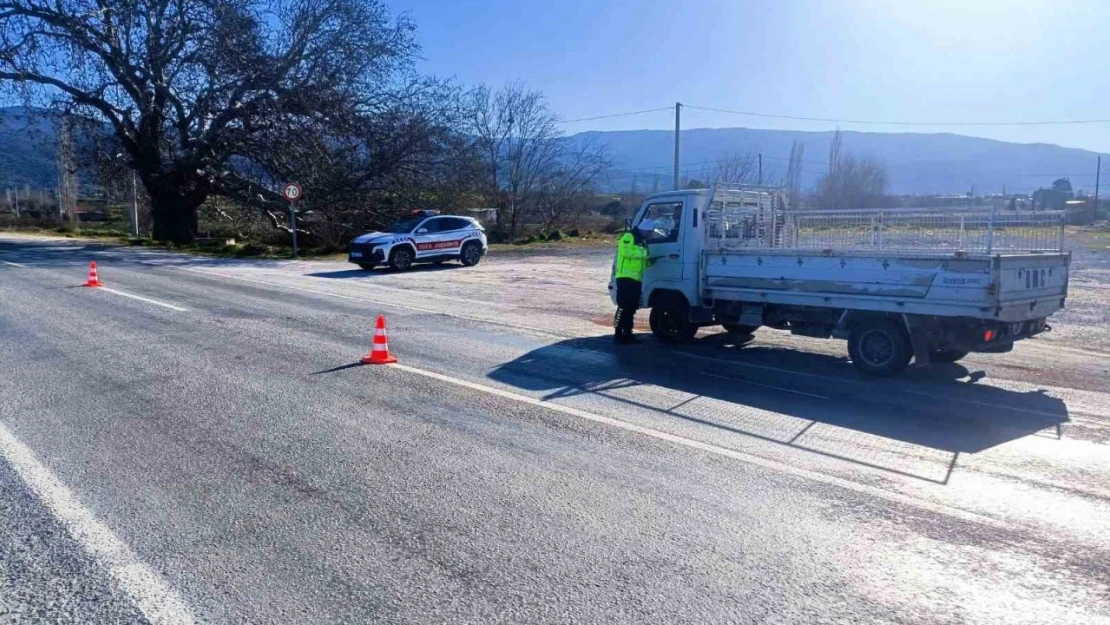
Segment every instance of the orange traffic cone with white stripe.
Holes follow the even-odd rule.
[[[95,261],[91,261],[87,281],[83,286],[88,287],[101,287],[102,285],[98,278],[96,263]]]
[[[379,315],[377,319],[372,348],[371,352],[362,358],[361,362],[365,364],[385,364],[396,363],[398,360],[389,353],[388,345],[385,327],[385,320],[383,315]]]

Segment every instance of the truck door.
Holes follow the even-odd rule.
[[[650,283],[660,281],[680,281],[683,277],[683,244],[684,230],[683,226],[684,204],[683,200],[668,200],[650,203],[643,212],[640,222],[650,219],[654,222],[654,230],[645,237],[650,257],[655,258],[655,262],[644,271],[644,291],[649,292]]]

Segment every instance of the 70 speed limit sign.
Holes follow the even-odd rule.
[[[288,183],[283,187],[282,192],[283,197],[289,201],[298,201],[302,195],[303,190],[300,184],[293,182],[295,183]]]

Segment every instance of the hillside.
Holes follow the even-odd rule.
[[[898,194],[963,193],[974,187],[978,193],[1010,192],[1027,192],[1050,184],[1057,177],[1070,176],[1076,189],[1093,189],[1096,153],[1048,144],[1019,144],[953,134],[845,132],[844,150],[885,161],[890,175],[890,191]],[[704,180],[712,174],[714,161],[728,153],[764,153],[764,180],[775,184],[784,174],[792,141],[804,141],[805,154],[802,178],[803,188],[812,188],[825,166],[832,132],[811,132],[736,128],[704,129],[684,130],[682,137],[682,177]],[[0,108],[0,189],[27,184],[39,188],[53,188],[56,183],[55,135],[53,122],[43,114],[31,115],[21,107]],[[574,135],[579,139],[592,138],[607,145],[615,168],[606,186],[611,190],[628,190],[635,179],[639,191],[651,191],[657,174],[659,190],[670,189],[674,138],[670,131],[640,130],[636,131],[590,132]]]
[[[978,193],[1013,192],[1024,192],[1048,185],[1059,176],[1070,176],[1076,189],[1094,187],[1096,153],[1046,144],[1019,144],[953,134],[855,132],[844,131],[844,149],[849,152],[879,159],[888,165],[891,192],[900,194],[963,193],[974,187]],[[764,153],[764,180],[775,184],[784,175],[792,141],[804,141],[805,151],[802,182],[804,188],[812,188],[825,167],[829,145],[833,132],[812,132],[734,128],[684,130],[682,136],[681,176],[704,180],[712,173],[715,160],[729,153]],[[636,131],[591,132],[574,135],[581,139],[592,138],[608,146],[615,170],[609,183],[613,190],[629,189],[634,175],[638,190],[650,190],[658,173],[660,190],[670,189],[673,158],[673,133],[669,131],[642,130]]]
[[[28,185],[34,188],[52,188],[56,186],[56,134],[53,121],[43,114],[29,115],[28,110],[21,107],[0,108],[0,190]]]

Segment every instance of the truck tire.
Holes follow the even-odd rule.
[[[742,337],[751,336],[760,326],[755,326],[735,324],[723,324],[723,328],[731,335],[737,337]]]
[[[412,249],[406,246],[401,246],[393,249],[390,254],[389,259],[389,266],[392,271],[406,271],[411,268],[415,259],[415,255]]]
[[[906,368],[912,356],[913,351],[908,334],[902,324],[890,319],[878,318],[861,322],[853,328],[848,340],[848,349],[850,357],[855,367],[865,374],[884,377],[894,375]]]
[[[475,241],[472,241],[465,244],[462,248],[460,254],[460,260],[463,265],[467,267],[471,267],[477,265],[480,261],[482,257],[482,253],[481,244]]]
[[[653,305],[649,317],[650,328],[654,336],[664,342],[675,344],[689,341],[695,336],[698,327],[690,322],[688,306],[685,301],[674,299],[670,299]]]
[[[958,361],[967,356],[969,352],[957,350],[935,350],[930,353],[930,361],[933,363],[953,363]]]

